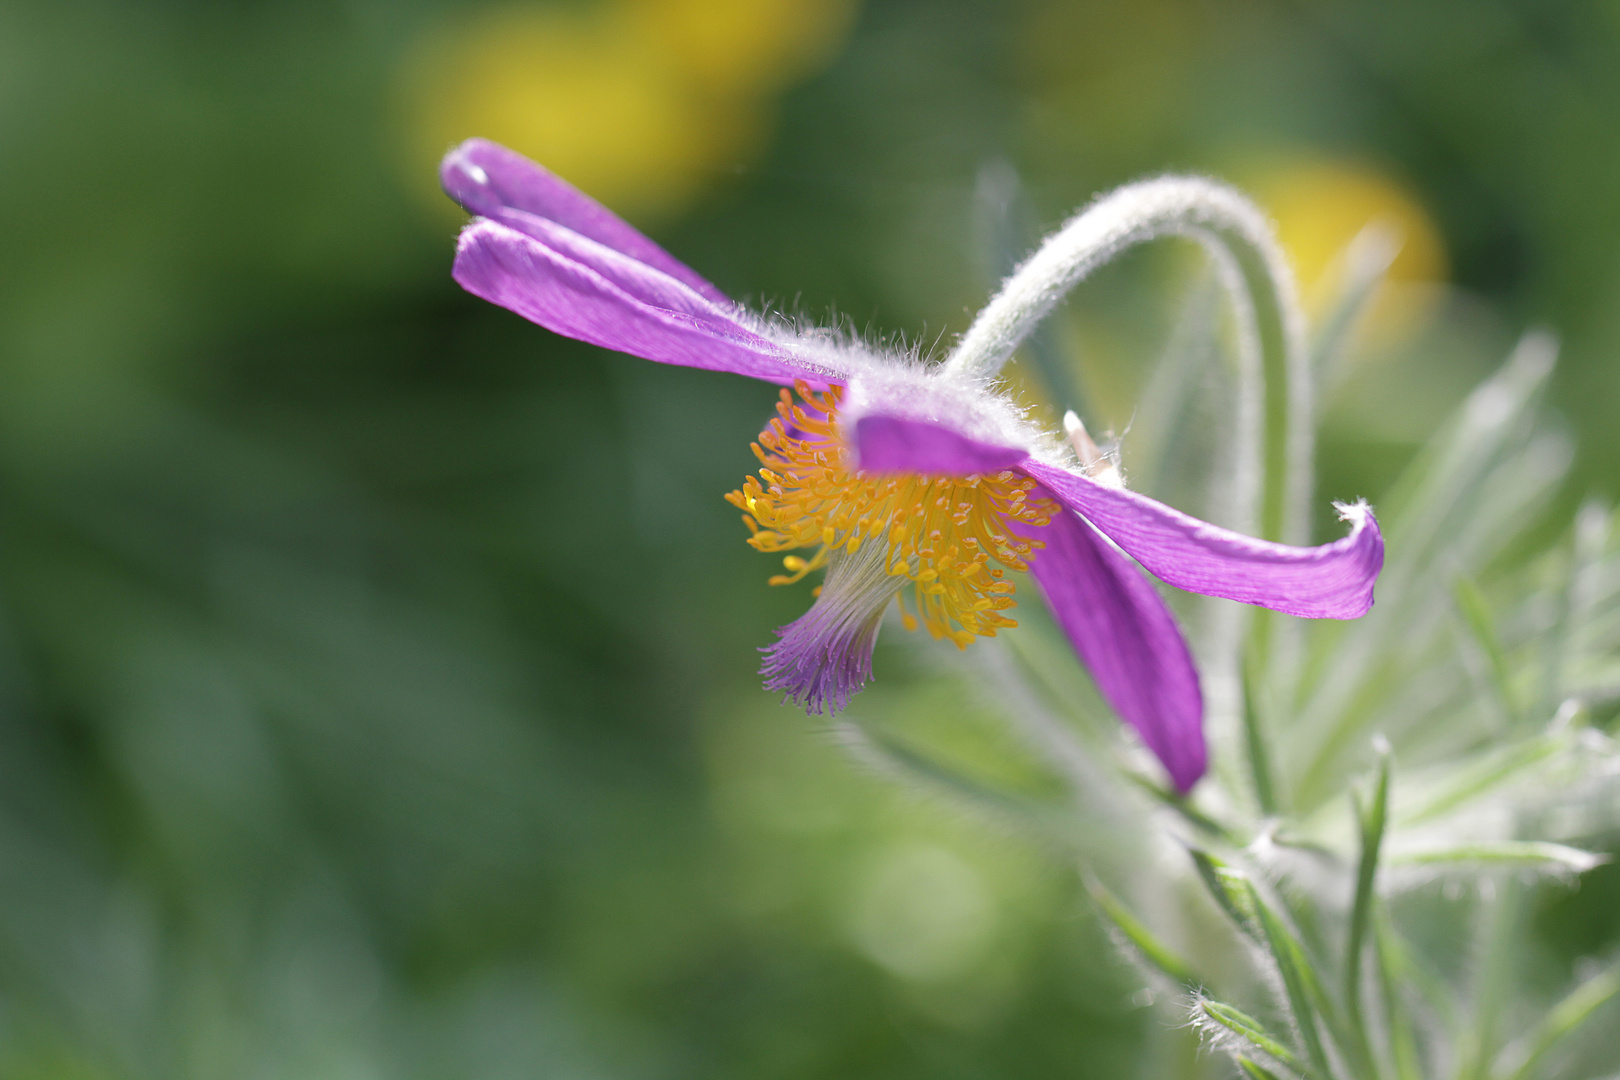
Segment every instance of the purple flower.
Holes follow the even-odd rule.
[[[816,711],[841,709],[869,678],[873,648],[883,613],[898,600],[908,629],[921,625],[961,646],[1009,625],[1015,585],[1005,573],[1028,569],[1102,694],[1164,764],[1176,788],[1186,792],[1207,768],[1199,680],[1187,646],[1169,609],[1139,567],[1176,587],[1311,618],[1355,618],[1367,612],[1384,553],[1380,532],[1366,505],[1340,507],[1351,531],[1337,542],[1307,549],[1255,539],[1203,522],[1107,480],[1063,442],[1035,428],[986,378],[883,354],[752,315],[603,207],[535,164],[496,144],[472,139],[446,156],[441,177],[449,195],[476,216],[460,235],[453,276],[464,288],[556,332],[658,362],[732,372],[792,387],[754,448],[762,470],[727,498],[744,511],[755,548],[787,554],[782,584],[824,568],[826,576],[808,613],[781,630],[762,667],[768,684]]]

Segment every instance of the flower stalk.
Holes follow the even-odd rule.
[[[1303,510],[1309,496],[1313,436],[1311,374],[1303,314],[1294,280],[1262,211],[1233,188],[1199,177],[1169,176],[1127,185],[1101,198],[1075,216],[1014,271],[975,320],[942,367],[944,376],[972,380],[994,379],[1024,340],[1075,286],[1128,249],[1162,237],[1179,236],[1196,241],[1209,253],[1232,310],[1239,378],[1235,499],[1239,520],[1266,539],[1302,542]],[[1254,505],[1252,527],[1243,508]]]

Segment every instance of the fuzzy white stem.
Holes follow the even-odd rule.
[[[1274,539],[1303,540],[1303,509],[1310,484],[1312,402],[1304,320],[1293,278],[1262,212],[1233,188],[1200,178],[1168,176],[1128,185],[1100,198],[1051,236],[1006,282],[980,314],[940,371],[947,378],[986,379],[995,377],[1026,336],[1078,282],[1129,247],[1167,235],[1194,239],[1210,250],[1236,311],[1240,368],[1263,375],[1263,398],[1248,429],[1261,434],[1256,472],[1264,472],[1257,525],[1261,534]]]

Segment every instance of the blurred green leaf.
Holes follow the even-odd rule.
[[[1423,1072],[1419,1059],[1412,1015],[1404,996],[1408,968],[1399,943],[1382,918],[1373,916],[1374,956],[1384,1008],[1384,1020],[1389,1036],[1389,1052],[1398,1080],[1423,1080]]]
[[[1438,653],[1445,618],[1455,607],[1448,582],[1482,564],[1534,520],[1534,509],[1550,500],[1569,457],[1567,442],[1536,430],[1535,408],[1552,369],[1556,345],[1545,335],[1528,335],[1498,374],[1476,389],[1451,421],[1420,454],[1378,509],[1390,554],[1377,589],[1381,600],[1369,615],[1340,631],[1317,634],[1312,664],[1321,670],[1291,731],[1297,734],[1289,755],[1300,771],[1294,794],[1305,811],[1316,809],[1343,784],[1354,748],[1361,745],[1375,722],[1399,747],[1407,729],[1421,720],[1408,703],[1426,699],[1438,679],[1457,686]],[[1421,716],[1432,725],[1433,704]]]
[[[963,807],[1029,828],[1048,838],[1062,839],[1073,827],[1058,808],[1035,800],[1020,793],[985,783],[961,770],[944,764],[887,733],[848,719],[837,721],[836,731],[843,745],[857,759],[898,781],[930,794],[946,798]]]
[[[1494,688],[1510,720],[1516,719],[1519,711],[1516,705],[1509,664],[1495,630],[1489,604],[1477,585],[1467,577],[1459,575],[1454,584],[1454,594],[1459,611],[1487,661],[1492,675]]]
[[[1290,1010],[1310,1064],[1311,1074],[1329,1079],[1336,1075],[1331,1067],[1318,1023],[1321,1006],[1327,1004],[1322,981],[1293,934],[1278,918],[1260,896],[1253,884],[1248,883],[1249,905],[1255,910],[1268,950],[1282,980]]]
[[[1375,902],[1375,888],[1383,838],[1388,817],[1391,763],[1388,745],[1380,740],[1378,763],[1368,804],[1364,807],[1352,792],[1352,803],[1360,836],[1360,851],[1344,960],[1344,998],[1352,1030],[1357,1040],[1358,1051],[1371,1068],[1373,1053],[1363,1016],[1361,979],[1364,962],[1364,948]]]
[[[1556,731],[1459,757],[1425,775],[1412,776],[1409,783],[1403,773],[1403,795],[1397,802],[1394,818],[1397,827],[1407,828],[1433,821],[1470,805],[1476,800],[1487,798],[1542,769],[1572,747],[1569,732]]]
[[[1256,1080],[1278,1080],[1275,1074],[1247,1058],[1239,1056],[1235,1060],[1246,1076]]]
[[[1612,966],[1607,970],[1593,976],[1578,986],[1549,1011],[1529,1040],[1529,1048],[1518,1068],[1509,1073],[1497,1073],[1515,1080],[1533,1080],[1545,1058],[1592,1016],[1594,1012],[1620,992],[1620,970]]]
[[[1243,723],[1247,755],[1256,802],[1262,816],[1272,816],[1279,810],[1269,746],[1269,735],[1262,715],[1260,697],[1264,683],[1257,669],[1261,650],[1252,646],[1245,656],[1243,664]]]
[[[1084,874],[1085,886],[1097,908],[1120,934],[1121,938],[1142,961],[1173,980],[1189,991],[1194,991],[1205,987],[1207,983],[1195,974],[1190,964],[1164,943],[1144,924],[1105,886],[1093,875],[1088,872]]]
[[[1201,849],[1189,848],[1189,854],[1193,861],[1199,877],[1211,896],[1237,929],[1258,942],[1260,932],[1255,923],[1255,912],[1250,903],[1250,893],[1247,887],[1247,880],[1241,871],[1234,869]]]
[[[1490,843],[1466,844],[1432,850],[1392,853],[1387,860],[1392,866],[1419,867],[1469,866],[1483,868],[1497,867],[1529,870],[1557,875],[1577,875],[1588,871],[1610,860],[1610,856],[1555,843],[1536,841],[1503,841]]]
[[[1201,996],[1196,1003],[1201,1013],[1215,1024],[1237,1036],[1278,1062],[1298,1072],[1305,1071],[1293,1052],[1284,1045],[1258,1021],[1232,1006]]]

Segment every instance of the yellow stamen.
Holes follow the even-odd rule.
[[[1008,522],[1046,526],[1060,508],[1045,496],[1030,497],[1036,481],[1009,471],[956,478],[907,474],[874,476],[846,468],[837,420],[839,388],[816,394],[803,381],[795,385],[802,405],[783,389],[778,413],[753,446],[761,472],[725,498],[744,512],[751,547],[773,553],[815,546],[812,558],[786,556],[783,567],[791,573],[770,578],[771,585],[795,583],[826,564],[834,552],[853,554],[865,543],[886,543],[889,573],[899,580],[895,591],[907,630],[925,626],[936,639],[948,638],[964,649],[976,636],[990,636],[1017,623],[998,613],[1014,607],[1014,587],[1000,567],[1023,571],[1043,543],[1018,537]],[[908,588],[913,591],[914,616],[900,595]]]

